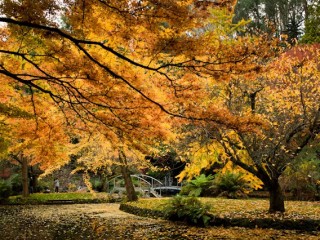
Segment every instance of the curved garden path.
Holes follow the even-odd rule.
[[[262,229],[228,228],[218,227],[200,228],[192,227],[179,223],[174,223],[163,220],[146,218],[137,216],[123,212],[119,210],[119,204],[74,204],[70,205],[48,205],[26,206],[0,206],[0,240],[23,239],[39,240],[64,239],[121,239],[136,240],[151,239],[188,239],[192,240],[201,239],[260,239],[319,239],[320,235],[316,232],[303,232],[284,230]]]

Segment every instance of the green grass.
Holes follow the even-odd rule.
[[[73,193],[39,193],[31,194],[26,198],[22,198],[22,196],[21,195],[15,196],[11,196],[6,202],[6,204],[45,204],[54,201],[69,200],[74,202],[75,203],[93,203],[108,202],[112,202],[112,199],[109,194],[105,193],[77,193],[71,192]]]

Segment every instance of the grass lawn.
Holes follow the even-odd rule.
[[[72,192],[70,193],[39,193],[31,194],[26,198],[22,198],[22,196],[21,195],[17,196],[11,196],[6,202],[6,204],[41,204],[54,203],[54,201],[64,201],[68,200],[73,202],[74,203],[98,203],[109,202],[113,201],[109,194],[105,193],[80,193]]]

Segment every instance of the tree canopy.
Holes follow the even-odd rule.
[[[121,165],[123,174],[128,176],[129,165],[135,162],[133,155],[138,158],[159,142],[180,139],[183,128],[193,134],[188,124],[201,128],[207,134],[206,142],[215,141],[214,149],[220,149],[222,155],[256,176],[271,189],[277,188],[277,178],[287,163],[307,144],[317,137],[319,112],[317,108],[318,86],[318,49],[303,49],[302,52],[314,52],[315,56],[308,56],[305,60],[281,54],[287,45],[272,30],[256,34],[247,31],[248,20],[233,21],[236,1],[230,0],[213,1],[185,0],[132,0],[128,1],[104,0],[61,0],[57,1],[5,0],[1,2],[0,33],[0,74],[2,82],[0,106],[12,129],[13,152],[25,152],[36,162],[48,169],[53,166],[61,166],[71,151],[70,143],[72,138],[79,138],[81,146],[74,147],[79,150],[83,163],[99,166],[101,162],[116,161]],[[281,17],[280,32],[288,25],[301,20],[297,6],[304,7],[305,1],[291,1],[283,5],[276,3],[282,15],[289,9],[289,16]],[[266,11],[275,22],[277,15],[268,4]],[[95,140],[100,142],[101,150],[94,146]],[[254,6],[259,7],[261,2],[254,2]],[[285,210],[280,207],[271,210]]]
[[[207,79],[213,77],[218,81],[228,81],[231,75],[259,71],[257,64],[258,58],[265,58],[276,53],[267,50],[274,44],[264,37],[234,38],[231,33],[242,27],[244,23],[230,24],[230,11],[235,2],[223,1],[217,5],[214,13],[208,10],[208,2],[190,1],[81,1],[42,1],[36,4],[32,1],[7,1],[2,2],[2,16],[0,20],[4,24],[1,30],[1,67],[0,72],[3,78],[3,86],[13,91],[27,92],[33,107],[32,113],[37,114],[36,96],[41,95],[44,101],[51,103],[63,113],[67,125],[77,129],[98,128],[110,139],[117,139],[119,135],[137,133],[147,137],[147,130],[159,129],[160,119],[166,118],[163,114],[186,119],[214,121],[220,124],[229,125],[234,128],[247,128],[248,123],[254,123],[254,119],[239,121],[230,114],[227,116],[217,108],[214,115],[200,107],[198,99],[202,99]],[[7,91],[2,99],[7,103],[12,101]],[[219,9],[228,5],[230,10]],[[193,101],[185,101],[188,97]]]

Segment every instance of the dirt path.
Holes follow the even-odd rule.
[[[225,228],[220,227],[200,228],[192,227],[181,224],[160,220],[140,217],[123,212],[119,210],[119,204],[76,204],[72,205],[50,205],[28,206],[0,206],[0,240],[23,239],[42,240],[89,239],[127,239],[134,240],[155,239],[159,240],[164,239],[188,239],[192,240],[201,239],[260,239],[320,239],[320,234],[316,232],[312,233],[304,233],[296,231],[265,229]]]

